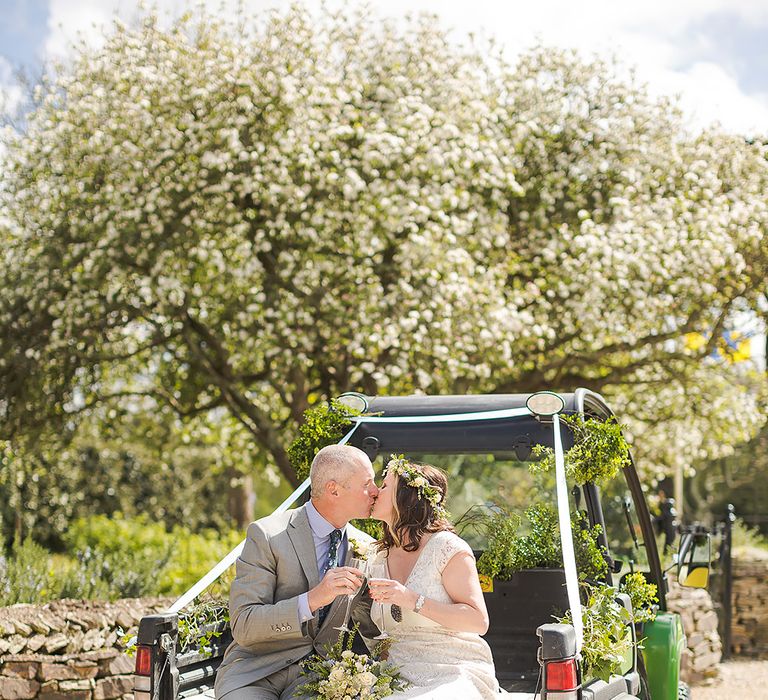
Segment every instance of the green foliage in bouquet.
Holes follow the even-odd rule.
[[[296,692],[299,696],[322,700],[378,700],[403,690],[409,685],[401,678],[398,668],[394,665],[381,660],[386,653],[391,643],[391,638],[385,639],[375,647],[371,655],[353,653],[351,649],[358,626],[354,626],[352,631],[345,640],[343,633],[335,644],[327,649],[327,657],[316,654],[302,662],[303,671],[301,675],[308,679]]]
[[[582,422],[580,415],[563,416],[563,421],[570,427],[574,435],[574,445],[564,454],[566,474],[578,484],[583,485],[589,482],[598,484],[610,481],[620,470],[630,464],[628,444],[622,434],[622,426],[612,417],[605,421],[590,418]],[[533,447],[532,454],[543,459],[530,465],[531,471],[545,471],[554,470],[555,460],[553,449],[539,444]]]
[[[289,460],[300,482],[304,481],[309,475],[310,467],[315,455],[321,448],[338,442],[352,426],[352,422],[348,419],[361,413],[331,398],[329,402],[308,409],[304,412],[303,421],[299,428],[297,436],[288,449]]]
[[[628,594],[632,602],[633,614],[632,612],[633,622],[637,623],[653,621],[656,617],[656,612],[655,603],[658,603],[658,590],[656,584],[649,583],[641,572],[634,572],[626,575],[623,580],[619,588],[619,592]]]
[[[582,606],[582,616],[584,631],[584,637],[582,651],[582,672],[584,680],[598,678],[608,681],[610,676],[620,672],[623,663],[632,652],[633,640],[629,624],[632,620],[629,611],[616,600],[616,590],[608,584],[588,586],[589,597],[586,605]],[[572,624],[571,610],[564,616],[555,618],[559,623]]]
[[[525,518],[528,524],[528,533],[523,535],[518,533],[522,519],[498,507],[494,513],[473,517],[475,527],[480,527],[486,536],[487,544],[477,563],[478,573],[500,580],[508,580],[514,572],[535,568],[559,568],[563,566],[562,548],[556,511],[545,504],[536,504],[525,510]],[[599,580],[605,577],[607,566],[602,549],[597,540],[601,530],[599,525],[589,528],[582,513],[572,514],[571,520],[577,568],[581,580]]]

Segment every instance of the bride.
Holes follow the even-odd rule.
[[[373,577],[368,581],[374,606],[371,612],[374,623],[383,620],[384,631],[395,639],[389,650],[389,661],[399,666],[402,677],[411,684],[407,691],[390,696],[396,700],[406,699],[461,698],[465,700],[493,698],[500,692],[489,646],[481,637],[488,629],[488,617],[471,547],[454,532],[447,519],[443,504],[447,491],[446,473],[432,466],[394,457],[386,466],[386,474],[371,516],[383,522],[384,537],[378,542],[379,550],[371,562]]]

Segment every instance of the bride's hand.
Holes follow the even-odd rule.
[[[399,582],[395,580],[382,578],[373,578],[369,580],[369,586],[371,598],[376,602],[383,604],[394,604],[399,606],[404,609],[412,610],[419,596],[417,592],[409,589]]]

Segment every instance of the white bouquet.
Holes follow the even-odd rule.
[[[346,649],[342,634],[338,642],[328,649],[328,653],[325,657],[315,654],[302,662],[303,674],[309,680],[297,690],[299,695],[324,700],[378,700],[406,688],[408,684],[401,678],[397,667],[380,659],[386,650],[389,644],[381,644],[376,647],[371,655],[354,653],[350,648],[355,634],[349,634]]]

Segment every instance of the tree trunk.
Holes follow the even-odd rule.
[[[253,479],[250,474],[246,475],[233,468],[228,470],[229,481],[228,504],[228,513],[234,522],[237,529],[242,530],[254,519],[254,513],[255,495],[253,489]]]

